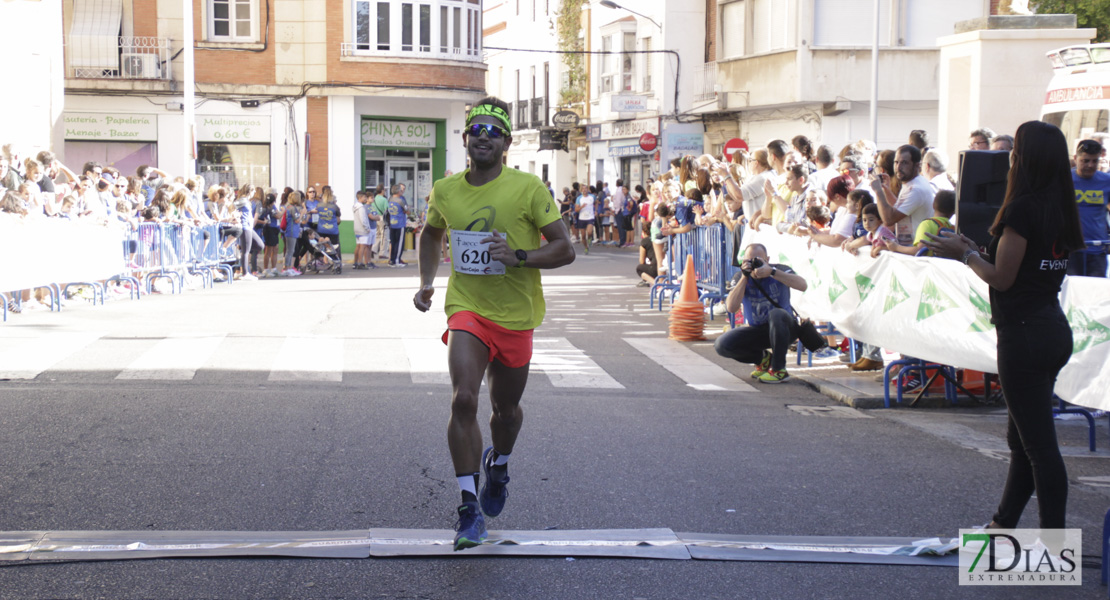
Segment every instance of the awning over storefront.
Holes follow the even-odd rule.
[[[121,30],[122,8],[122,0],[84,0],[74,3],[72,22],[67,43],[71,68],[90,69],[119,69],[119,37]]]

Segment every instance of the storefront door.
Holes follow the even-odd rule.
[[[417,165],[415,161],[397,160],[390,160],[387,167],[388,185],[404,184],[406,188],[404,195],[410,207],[414,207],[417,191],[415,187]]]

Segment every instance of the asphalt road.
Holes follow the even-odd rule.
[[[442,312],[421,315],[411,307],[417,269],[410,268],[260,281],[92,307],[73,300],[61,314],[19,314],[0,326],[0,349],[11,361],[57,339],[54,358],[31,378],[0,381],[0,530],[349,530],[376,527],[450,529],[458,494],[444,440],[450,389],[417,363],[444,324]],[[787,408],[835,405],[797,381],[747,392],[697,391],[625,340],[665,338],[666,314],[647,309],[646,290],[634,287],[634,254],[600,248],[545,279],[550,313],[536,338],[564,339],[596,365],[581,381],[615,380],[620,387],[583,388],[547,372],[534,372],[524,401],[525,424],[510,465],[511,495],[505,513],[490,522],[493,529],[566,529],[669,528],[673,531],[770,535],[947,536],[988,520],[1001,492],[1007,465],[997,457],[931,433],[949,412],[916,410],[864,411],[858,419],[815,416]],[[1082,589],[960,588],[951,568],[615,559],[481,558],[463,555],[428,559],[172,559],[44,564],[0,563],[0,598],[1058,598],[1104,598],[1096,566],[1087,566]],[[1106,457],[1070,457],[1069,524],[1083,529],[1085,551],[1096,556],[1110,489],[1078,480],[1106,474]],[[199,367],[183,354],[171,380],[149,375],[151,356],[168,340],[191,336],[214,339]],[[986,436],[1001,438],[1005,423],[991,407],[951,415]],[[746,381],[749,367],[716,357],[709,343],[687,345],[697,354]],[[1036,526],[1036,501],[1028,506],[1022,526]],[[406,349],[409,369],[395,368]]]

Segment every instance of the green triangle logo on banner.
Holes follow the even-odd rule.
[[[918,308],[917,321],[921,321],[928,318],[945,311],[957,307],[957,303],[939,289],[933,280],[927,278],[921,292]]]
[[[898,281],[896,276],[892,275],[889,290],[884,305],[884,313],[888,312],[902,302],[909,298],[909,295]]]
[[[835,269],[832,273],[832,281],[829,286],[829,297],[830,303],[835,303],[840,296],[847,291],[847,287],[840,279]]]
[[[867,297],[874,288],[874,284],[872,278],[860,274],[855,275],[855,281],[861,302],[867,298]]]
[[[975,319],[971,324],[968,331],[981,332],[986,332],[994,329],[994,325],[991,321],[992,313],[989,302],[972,288],[969,293],[969,300],[974,308],[975,312]]]
[[[1089,317],[1086,313],[1073,306],[1067,315],[1073,334],[1073,354],[1077,353],[1100,344],[1110,341],[1110,328]]]
[[[810,258],[809,262],[812,274],[810,278],[812,280],[812,284],[814,288],[819,288],[822,284],[821,272],[819,268],[818,268],[814,259]]]

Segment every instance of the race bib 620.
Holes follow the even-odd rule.
[[[475,275],[503,275],[507,271],[504,264],[491,258],[489,251],[489,242],[484,243],[480,241],[490,236],[488,232],[457,230],[451,230],[451,245],[454,270],[459,273]]]

